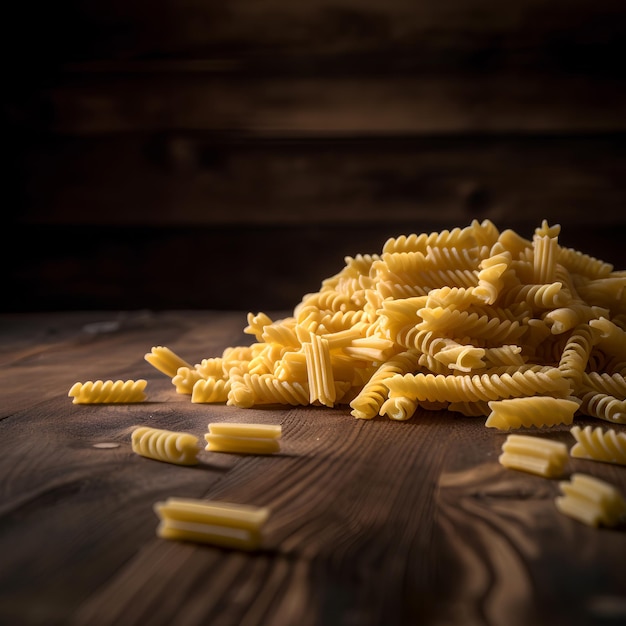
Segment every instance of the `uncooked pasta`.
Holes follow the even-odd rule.
[[[265,312],[248,313],[244,332],[254,339],[250,345],[229,347],[220,355],[203,355],[195,366],[165,346],[155,346],[144,358],[171,379],[178,393],[190,396],[193,403],[222,402],[242,409],[260,405],[317,406],[349,410],[357,420],[384,416],[401,422],[424,410],[445,410],[456,416],[484,416],[490,426],[520,428],[529,425],[541,428],[570,423],[578,414],[617,424],[626,424],[624,377],[626,362],[626,272],[615,270],[612,264],[561,244],[561,226],[544,221],[527,237],[510,229],[500,230],[489,220],[473,220],[468,226],[429,233],[413,233],[388,239],[379,252],[345,257],[344,267],[321,282],[319,290],[304,294],[289,316],[274,320]],[[559,407],[551,418],[546,406]]]

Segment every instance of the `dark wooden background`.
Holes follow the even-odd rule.
[[[113,0],[78,0],[68,3],[12,3],[5,16],[2,117],[4,152],[2,277],[4,310],[213,308],[261,310],[289,308],[342,267],[345,255],[379,252],[387,237],[466,225],[473,219],[490,218],[499,228],[512,227],[529,236],[543,218],[562,225],[561,242],[625,268],[626,216],[626,11],[621,0],[556,0],[344,1],[156,0],[148,4]]]

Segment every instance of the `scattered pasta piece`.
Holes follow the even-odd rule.
[[[553,426],[561,424],[571,424],[579,405],[577,400],[566,398],[556,398],[548,396],[528,396],[494,401],[490,401],[488,405],[491,411],[484,426],[505,430],[520,428]]]
[[[132,450],[139,455],[156,460],[181,465],[194,465],[198,463],[197,454],[199,450],[199,439],[192,434],[161,429],[146,426],[142,426],[133,430],[131,437]]]
[[[171,378],[175,377],[179,368],[185,367],[193,370],[193,366],[180,357],[167,347],[159,346],[151,348],[151,352],[145,354],[144,359],[162,373]]]
[[[609,527],[616,526],[626,518],[626,501],[619,491],[611,484],[591,476],[579,473],[573,474],[570,481],[564,481],[560,483],[561,490],[564,495],[556,498],[555,503],[559,511],[587,525],[596,527],[602,525]]]
[[[214,434],[230,436],[255,437],[258,438],[277,439],[282,436],[282,425],[272,424],[241,423],[219,422],[213,422],[208,424],[209,433]]]
[[[604,430],[600,427],[592,428],[590,425],[582,429],[578,426],[573,426],[570,431],[572,435],[576,440],[576,444],[571,448],[570,453],[572,457],[581,458],[610,463],[626,465],[626,432],[622,432],[618,433],[613,429]]]
[[[274,425],[243,423],[208,423],[209,432],[205,434],[206,445],[205,450],[216,452],[225,452],[245,454],[273,454],[280,450],[280,438],[282,434],[282,426]]]
[[[230,503],[180,498],[169,498],[165,501],[155,503],[154,510],[160,520],[157,530],[157,535],[165,539],[187,541],[212,544],[218,546],[246,550],[255,550],[261,546],[262,536],[262,527],[268,518],[270,512],[268,508]]]
[[[502,453],[499,457],[499,461],[503,466],[532,473],[546,477],[557,477],[562,475],[568,456],[567,447],[564,443],[533,436],[510,434],[502,446]]]
[[[68,393],[68,397],[73,397],[73,404],[97,404],[120,403],[132,403],[143,402],[146,396],[144,391],[148,381],[141,379],[137,380],[116,380],[76,382],[71,388]]]

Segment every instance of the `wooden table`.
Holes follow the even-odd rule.
[[[192,363],[220,354],[227,345],[249,345],[251,337],[243,334],[245,312],[136,312],[50,313],[0,316],[1,468],[0,533],[0,623],[7,626],[102,625],[370,626],[471,624],[542,625],[624,624],[626,620],[626,530],[590,528],[557,512],[553,499],[559,494],[558,481],[503,468],[497,461],[506,434],[484,427],[484,419],[456,417],[442,412],[421,412],[406,422],[354,420],[347,408],[240,408],[192,403],[143,358],[153,345],[167,346]],[[170,496],[213,499],[271,507],[261,550],[251,553],[159,539],[153,504]],[[183,467],[142,458],[131,451],[130,432],[138,424],[191,432],[202,438],[210,421],[250,421],[283,425],[282,453],[268,457],[202,452],[199,466]],[[74,405],[67,394],[74,381],[147,378],[147,403],[122,405]],[[566,472],[583,471],[613,483],[626,493],[626,467],[570,458]],[[563,425],[541,434],[572,445],[570,430]]]

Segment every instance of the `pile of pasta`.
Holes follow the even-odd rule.
[[[232,347],[193,366],[164,346],[155,346],[145,359],[170,376],[177,392],[190,395],[192,403],[222,403],[243,408],[266,404],[348,406],[355,419],[370,419],[380,415],[396,420],[408,420],[419,408],[451,411],[466,416],[486,416],[486,425],[502,429],[570,423],[577,413],[616,423],[626,423],[626,271],[616,271],[611,264],[559,243],[561,227],[543,222],[527,239],[511,229],[501,231],[489,220],[473,221],[466,227],[387,239],[380,254],[348,256],[340,272],[322,281],[319,291],[305,294],[287,318],[272,320],[266,313],[248,313],[245,332],[254,338],[250,345]]]

